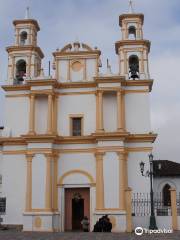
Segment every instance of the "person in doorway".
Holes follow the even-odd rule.
[[[89,221],[87,216],[85,216],[81,222],[82,226],[84,232],[88,232],[89,230]]]

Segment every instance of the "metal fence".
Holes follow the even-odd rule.
[[[150,216],[151,212],[151,207],[150,194],[146,193],[133,193],[132,202],[132,215],[135,216]],[[161,193],[154,193],[154,212],[156,216],[171,216],[172,214],[171,209],[171,205],[170,201],[169,203],[165,205]],[[180,208],[178,208],[179,214],[180,212]],[[178,203],[179,205],[180,203],[180,202]]]
[[[178,193],[177,196],[177,215],[180,216],[180,193]]]

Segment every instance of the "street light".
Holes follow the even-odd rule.
[[[153,230],[158,229],[156,223],[156,221],[154,211],[154,207],[153,190],[153,173],[154,175],[153,170],[153,157],[152,152],[150,155],[149,153],[149,158],[150,170],[146,171],[145,175],[144,173],[144,169],[145,163],[141,161],[140,164],[140,169],[142,176],[146,177],[150,177],[150,193],[151,209],[150,222],[149,229]]]

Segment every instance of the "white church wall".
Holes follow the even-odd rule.
[[[69,136],[70,134],[70,114],[83,114],[84,116],[84,124],[83,135],[89,135],[94,132],[95,132],[96,126],[96,99],[95,95],[86,94],[84,95],[74,95],[60,96],[58,99],[59,108],[58,111],[58,130],[59,134],[65,136]]]
[[[103,160],[104,174],[104,194],[105,204],[105,208],[118,208],[119,206],[119,162],[117,153],[113,152],[107,152],[104,156]]]
[[[96,59],[86,59],[86,73],[87,81],[91,81],[95,80],[92,78],[96,76],[96,74],[97,63]]]
[[[149,193],[150,185],[150,181],[148,177],[145,177],[141,175],[139,163],[142,161],[145,163],[145,173],[148,169],[149,171],[149,162],[148,153],[146,152],[130,152],[128,155],[128,186],[132,188],[133,192]]]
[[[126,94],[125,97],[125,111],[126,127],[127,131],[133,133],[140,133],[138,134],[144,133],[148,133],[151,131],[150,118],[149,100],[149,96],[150,95],[141,93],[142,94],[136,93]]]
[[[103,94],[103,114],[104,126],[104,130],[108,132],[113,132],[117,131],[117,101],[116,94],[112,94],[108,93],[110,94]]]
[[[7,96],[5,103],[5,127],[9,128],[12,135],[12,137],[17,137],[21,135],[22,134],[27,134],[29,126],[29,98],[23,97],[17,97],[13,98],[13,97],[8,98]]]
[[[3,223],[6,224],[22,224],[22,214],[25,208],[25,204],[26,182],[26,159],[24,155],[4,155],[3,158],[3,186],[2,193],[3,197],[6,197],[6,214],[4,217]]]
[[[45,206],[45,196],[46,188],[45,190],[46,178],[46,159],[44,155],[40,154],[36,154],[32,161],[32,208],[38,209],[46,207]]]
[[[36,98],[35,103],[35,130],[37,134],[45,134],[47,130],[47,126],[48,112],[48,108],[47,97],[45,97],[41,96],[41,97]]]
[[[156,216],[156,222],[158,229],[162,229],[162,230],[166,229],[167,230],[171,230],[172,228],[172,216]],[[140,227],[144,228],[149,229],[150,220],[150,216],[135,216],[131,219],[133,219],[133,229],[137,228],[135,227]]]
[[[93,153],[76,153],[70,154],[72,153],[63,154],[63,152],[60,156],[58,163],[58,179],[65,173],[72,170],[83,170],[89,173],[94,179],[95,181],[95,176],[96,168],[95,166],[96,162],[95,157]],[[79,181],[79,177],[78,176],[77,181]],[[76,180],[76,178],[74,178],[74,183]]]
[[[83,81],[83,67],[79,70],[78,71],[74,71],[72,67],[71,66],[70,72],[71,80],[72,82],[76,82]]]
[[[68,60],[60,60],[58,63],[58,72],[56,68],[56,70],[59,74],[58,79],[60,82],[68,82],[66,81],[71,79],[67,79],[68,65],[68,63],[69,65]]]

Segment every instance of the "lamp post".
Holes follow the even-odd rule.
[[[152,152],[150,155],[149,153],[149,158],[150,170],[148,170],[144,175],[144,169],[145,163],[143,162],[140,163],[140,168],[142,176],[146,177],[150,177],[150,197],[151,207],[151,211],[150,220],[149,229],[156,230],[154,229],[158,229],[156,223],[156,221],[154,211],[154,201],[153,194],[154,196],[153,189],[153,173],[154,175],[153,170],[153,157]]]

